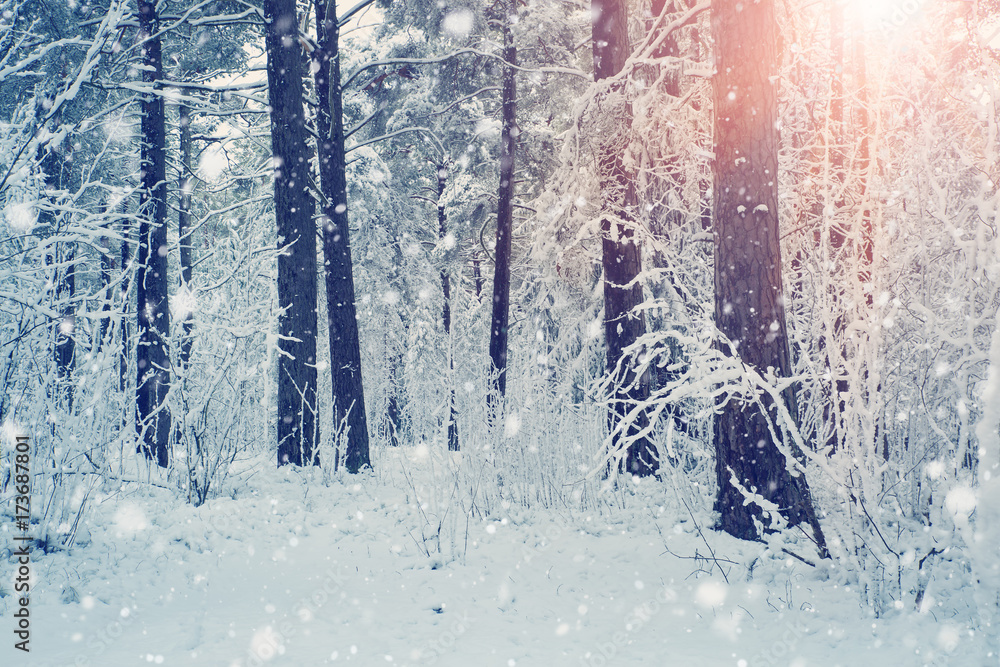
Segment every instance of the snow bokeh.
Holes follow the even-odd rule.
[[[29,234],[36,224],[37,217],[37,213],[35,209],[31,204],[25,203],[16,203],[8,206],[4,212],[4,216],[13,233],[20,234]]]
[[[126,503],[117,509],[113,517],[113,524],[116,530],[116,534],[122,536],[130,535],[149,528],[149,522],[143,508],[135,503]]]
[[[170,300],[171,317],[177,320],[182,320],[197,311],[198,307],[198,297],[196,291],[189,286],[186,285],[179,288],[171,295]]]
[[[466,37],[472,32],[474,25],[474,16],[471,10],[463,8],[448,12],[442,20],[441,27],[442,31],[454,38],[462,38]]]
[[[969,518],[976,507],[977,502],[975,493],[971,488],[963,486],[956,486],[947,492],[945,499],[945,506],[953,519],[957,523],[967,523]]]

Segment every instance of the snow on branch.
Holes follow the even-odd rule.
[[[549,73],[568,74],[590,80],[590,74],[574,68],[556,67],[527,68],[511,64],[498,55],[471,48],[462,48],[439,57],[431,58],[392,58],[370,62],[356,69],[342,84],[342,88],[346,89],[353,81],[365,71],[377,67],[390,65],[407,64],[420,65],[441,63],[462,55],[474,55],[495,60],[506,66],[522,72],[533,73]]]
[[[357,14],[375,2],[375,0],[362,0],[358,4],[346,11],[343,15],[338,18],[338,27],[343,27],[348,22]]]
[[[448,154],[432,129],[421,127],[413,127],[411,128],[404,128],[360,142],[346,149],[345,154],[354,150],[370,144],[378,142],[402,134],[412,132],[419,132],[431,140],[442,156]]]

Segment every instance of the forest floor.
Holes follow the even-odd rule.
[[[9,624],[12,599],[8,576],[3,583],[4,626],[0,665],[119,667],[152,664],[232,667],[340,665],[432,665],[490,667],[641,665],[685,667],[995,665],[982,640],[959,615],[933,603],[935,590],[918,611],[911,600],[876,617],[861,604],[858,587],[823,563],[816,568],[766,545],[736,541],[703,525],[698,512],[677,511],[676,494],[657,482],[614,492],[612,501],[576,507],[481,507],[448,470],[448,460],[413,446],[383,453],[378,472],[357,476],[274,467],[268,458],[253,462],[259,472],[243,476],[229,497],[216,498],[197,508],[179,501],[174,490],[134,484],[93,500],[88,526],[71,550],[33,556],[31,654],[14,650]],[[809,560],[809,543],[784,544]]]

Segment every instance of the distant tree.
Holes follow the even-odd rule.
[[[442,323],[446,340],[448,363],[448,401],[447,436],[448,450],[453,451],[459,451],[457,416],[455,401],[453,341],[452,334],[452,312],[451,279],[447,266],[443,266],[440,273],[443,299],[442,316]],[[436,165],[437,177],[437,189],[438,241],[444,243],[448,233],[446,208],[444,198],[445,190],[447,185],[448,169],[447,164],[443,163]]]
[[[440,402],[443,408],[409,409],[415,419],[407,420],[417,438],[425,426],[441,430],[449,448],[457,449],[461,406],[469,396],[455,390],[474,375],[476,366],[460,361],[479,349],[485,329],[479,299],[471,300],[477,286],[482,291],[482,274],[474,261],[461,266],[458,259],[469,258],[484,239],[496,189],[495,137],[490,108],[500,69],[488,49],[479,54],[462,47],[482,47],[486,21],[479,3],[458,7],[418,2],[396,3],[386,9],[386,18],[373,52],[348,79],[361,87],[360,94],[347,95],[348,114],[356,123],[348,133],[356,138],[352,150],[365,147],[353,161],[358,168],[377,154],[392,178],[378,178],[386,199],[378,204],[377,226],[392,239],[403,266],[378,276],[385,288],[370,284],[363,289],[414,297],[389,318],[398,324],[384,339],[388,348],[394,348],[384,386],[395,387],[382,414],[402,416],[410,394],[425,403]],[[426,298],[432,280],[438,283],[433,300]],[[419,209],[426,204],[434,206],[433,219]],[[359,210],[376,208],[373,202],[358,202]],[[372,249],[368,249],[366,267],[371,267]],[[378,262],[389,256],[375,252]]]
[[[268,0],[265,4],[268,88],[271,111],[271,141],[274,164],[274,203],[279,247],[284,249],[278,259],[278,306],[282,311],[279,321],[277,460],[279,466],[290,463],[299,465],[316,463],[315,448],[318,439],[317,402],[316,338],[317,334],[316,229],[313,218],[314,203],[309,191],[310,150],[303,106],[303,54],[299,39],[295,0]]]
[[[511,241],[513,217],[514,183],[517,136],[516,108],[517,103],[515,71],[517,52],[514,42],[511,24],[516,18],[515,0],[506,0],[503,4],[501,22],[504,46],[503,57],[505,64],[502,71],[501,113],[502,119],[496,237],[492,312],[489,348],[493,375],[493,391],[489,396],[491,401],[496,400],[502,405],[506,390],[510,288]]]
[[[73,396],[73,371],[75,363],[76,342],[75,321],[76,271],[76,243],[55,242],[45,257],[51,276],[48,282],[52,285],[52,298],[54,302],[62,304],[61,315],[52,321],[53,349],[58,381],[57,396],[68,411],[72,412]],[[41,175],[44,180],[44,197],[47,205],[40,208],[38,222],[52,234],[57,233],[67,226],[69,219],[59,202],[65,189],[70,184],[63,181],[68,172],[64,167],[67,156],[53,146],[38,148],[37,162],[41,168]],[[51,126],[57,126],[60,119],[55,117]]]
[[[715,318],[718,330],[730,340],[742,362],[763,374],[770,368],[777,377],[788,377],[791,367],[787,340],[778,227],[778,159],[777,90],[772,78],[778,66],[773,0],[745,3],[735,0],[719,0],[712,5],[712,28],[716,54],[716,73],[712,84],[715,109],[714,210],[715,273]],[[778,449],[774,434],[779,433],[775,407],[765,395],[758,404],[725,396],[719,400],[714,425],[718,495],[716,503],[722,529],[738,538],[757,539],[763,506],[747,497],[751,493],[778,507],[791,525],[811,524],[820,549],[825,552],[823,536],[812,505],[809,488],[801,468],[800,452],[793,463]],[[794,397],[789,390],[783,397],[794,415]]]

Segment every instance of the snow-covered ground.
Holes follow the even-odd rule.
[[[572,666],[629,665],[713,666],[918,666],[997,665],[984,632],[971,631],[977,621],[954,603],[966,593],[934,583],[918,610],[912,597],[878,617],[863,607],[850,575],[826,563],[814,567],[764,545],[741,542],[707,529],[670,484],[650,482],[609,491],[606,498],[554,507],[494,503],[484,508],[444,457],[429,456],[425,448],[405,447],[382,454],[378,474],[329,476],[321,470],[274,469],[266,459],[227,496],[197,508],[179,503],[173,490],[132,484],[94,504],[89,517],[89,531],[71,551],[34,555],[31,655],[15,651],[10,636],[11,588],[2,583],[6,638],[0,645],[0,665],[198,665],[227,667],[339,665]],[[808,543],[784,543],[789,549],[811,560]]]

